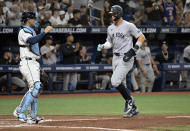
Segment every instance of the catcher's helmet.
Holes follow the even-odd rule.
[[[34,12],[28,11],[27,12],[23,12],[21,21],[25,23],[28,19],[36,19],[36,14]]]
[[[114,5],[111,7],[111,11],[108,13],[110,13],[115,16],[114,22],[115,21],[116,21],[120,19],[123,15],[123,10],[121,6],[117,5]]]

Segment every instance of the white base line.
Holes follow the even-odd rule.
[[[190,116],[168,116],[165,118],[190,118]]]
[[[62,120],[58,120],[46,119],[42,121],[45,122],[66,122],[79,121],[90,121],[103,120],[118,120],[121,118],[93,118],[89,119],[85,118],[87,119],[74,119]],[[19,119],[0,119],[0,121],[16,121]]]
[[[66,126],[51,126],[37,125],[31,125],[21,124],[19,125],[0,125],[0,129],[5,128],[14,128],[18,127],[16,128],[21,127],[34,127],[49,128],[61,128],[76,129],[87,129],[100,130],[115,131],[136,131],[134,130],[120,129],[107,128],[95,127],[79,127],[81,126],[77,127],[73,126],[74,127],[70,126],[72,127]]]
[[[95,127],[77,127],[61,126],[52,126],[38,125],[40,124],[36,125],[35,124],[33,125],[25,123],[21,123],[23,124],[15,125],[11,125],[13,124],[7,125],[0,125],[1,130],[3,128],[9,128],[24,127],[35,127],[50,128],[61,128],[80,129],[80,128],[85,129],[101,130],[114,131],[134,131],[134,130],[118,129],[107,128]],[[48,119],[41,122],[39,123],[52,122],[68,122],[83,121],[89,121],[104,120],[117,120],[121,118],[93,118],[91,119],[78,119],[62,120],[56,120]],[[17,121],[17,119],[0,119],[0,120],[7,121]]]

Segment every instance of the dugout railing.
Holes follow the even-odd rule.
[[[73,65],[65,65],[47,66],[41,66],[41,67],[45,72],[50,73],[55,73],[74,72],[79,72],[77,73],[84,72],[89,72],[88,85],[88,90],[84,91],[85,90],[81,91],[63,92],[58,91],[52,92],[43,92],[46,93],[68,93],[87,92],[98,92],[94,90],[93,89],[93,85],[95,80],[93,78],[93,73],[96,72],[110,72],[112,71],[112,67],[111,65],[103,64],[77,64]],[[161,65],[161,85],[160,89],[163,90],[165,89],[165,83],[167,79],[166,76],[166,72],[169,71],[179,71],[190,70],[190,63],[180,63],[178,64],[169,63]],[[0,72],[6,73],[7,77],[7,92],[4,92],[4,94],[10,93],[14,93],[12,92],[11,91],[11,78],[12,74],[16,73],[20,73],[18,66],[14,66],[2,65],[0,67]],[[105,90],[101,91],[97,91],[100,92],[105,92]],[[112,93],[111,89],[109,92],[111,91]]]

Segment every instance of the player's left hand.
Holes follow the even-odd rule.
[[[123,60],[124,62],[128,62],[132,57],[136,55],[135,50],[132,48],[124,55]]]

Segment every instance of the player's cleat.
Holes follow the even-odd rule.
[[[30,124],[37,124],[44,120],[44,119],[39,117],[33,118],[29,116],[27,118],[27,123]]]
[[[27,122],[27,119],[24,113],[19,113],[18,116],[18,120],[22,122]]]
[[[124,113],[123,117],[126,118],[130,118],[139,114],[138,108],[134,105],[133,106],[132,110],[128,113]]]
[[[130,100],[126,101],[124,110],[124,114],[126,114],[130,113],[133,107],[134,103],[134,99],[133,98]]]

